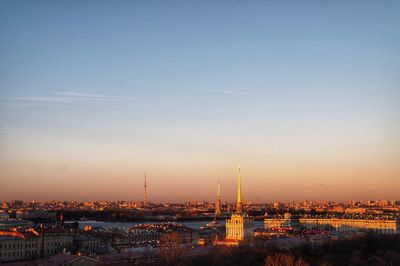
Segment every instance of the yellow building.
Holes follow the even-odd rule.
[[[236,213],[232,214],[231,218],[226,221],[226,237],[222,244],[227,245],[237,245],[250,242],[254,236],[254,221],[247,213],[243,212],[242,196],[241,185],[241,180],[240,165],[238,168],[238,189],[237,202],[237,206]]]
[[[338,231],[371,231],[379,233],[390,234],[394,234],[398,232],[399,227],[398,220],[394,219],[389,220],[381,219],[360,219],[322,218],[300,218],[299,221],[301,225],[307,229],[317,228],[329,226],[333,228]]]
[[[288,227],[297,227],[302,228],[307,230],[316,229],[327,229],[339,231],[371,231],[379,233],[390,234],[394,234],[400,232],[400,220],[395,218],[391,219],[364,219],[342,218],[331,218],[309,217],[301,217],[295,220],[291,219],[285,215],[285,218],[268,218],[264,220],[265,228],[270,229]]]
[[[285,228],[289,228],[294,227],[291,214],[290,213],[286,213],[285,212],[284,217],[274,218],[266,218],[264,221],[264,225],[265,229],[272,229]]]

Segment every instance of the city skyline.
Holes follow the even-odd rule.
[[[217,184],[220,180],[222,201],[235,201],[236,164],[242,164],[244,202],[319,200],[347,201],[354,199],[399,199],[400,183],[400,76],[400,37],[399,2],[376,3],[371,1],[354,1],[350,3],[235,3],[222,1],[218,3],[161,3],[121,2],[115,5],[110,2],[73,4],[66,2],[23,2],[1,1],[0,6],[0,29],[4,37],[0,43],[0,200],[143,200],[143,174],[147,173],[148,202],[199,200],[215,201]]]
[[[191,201],[195,201],[218,202],[220,198],[222,199],[221,202],[232,203],[237,204],[237,200],[238,196],[242,199],[241,193],[242,187],[237,191],[239,183],[237,183],[235,179],[238,175],[240,179],[241,174],[240,165],[238,165],[238,172],[236,172],[237,176],[231,180],[227,180],[226,186],[228,189],[227,191],[221,190],[221,178],[218,178],[217,183],[211,185],[218,188],[218,193],[210,198],[202,198],[198,196],[199,193],[193,194],[191,187],[182,191],[189,191],[191,196],[184,199],[168,196],[161,198],[157,195],[155,195],[153,200],[149,199],[148,193],[147,176],[147,172],[145,172],[144,185],[140,194],[130,195],[126,198],[105,198],[101,196],[96,198],[85,196],[79,196],[72,198],[61,198],[60,196],[53,198],[40,197],[34,198],[26,198],[22,197],[16,198],[2,198],[0,201],[7,201],[22,200],[26,202],[34,201],[37,202],[62,201],[120,201],[143,202],[144,206],[150,203],[175,203]],[[274,193],[269,193],[276,196],[274,197],[264,197],[264,195],[260,197],[251,195],[249,200],[246,196],[243,201],[243,204],[250,203],[293,202],[301,202],[305,201],[318,202],[327,202],[346,203],[354,200],[364,202],[372,200],[372,201],[383,200],[395,200],[399,199],[395,196],[391,198],[379,196],[370,198],[361,196],[362,197],[354,197],[355,193],[350,193],[349,196],[339,199],[334,199],[334,197],[324,196],[317,198],[315,196],[305,197],[291,197],[287,198],[280,196],[281,191],[277,191]],[[251,193],[254,189],[246,189],[243,191]],[[207,185],[203,191],[208,191]],[[167,190],[163,190],[167,193],[171,192]],[[243,181],[239,181],[241,185]],[[271,191],[275,191],[273,187]],[[318,193],[313,193],[311,194],[315,195]],[[221,195],[225,195],[225,197],[221,197]],[[114,190],[109,187],[108,189]],[[334,193],[338,193],[335,190]]]

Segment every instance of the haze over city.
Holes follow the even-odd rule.
[[[298,3],[245,2],[180,2],[174,5],[168,3],[126,2],[122,5],[115,5],[111,2],[85,2],[75,5],[71,2],[21,1],[15,2],[1,1],[0,6],[0,135],[0,200],[143,200],[143,173],[147,172],[149,202],[169,202],[191,200],[215,200],[218,180],[220,180],[223,201],[234,201],[236,196],[236,166],[242,164],[244,201],[281,201],[304,200],[398,199],[400,188],[400,60],[399,2],[352,1],[335,3],[315,2],[305,6]]]

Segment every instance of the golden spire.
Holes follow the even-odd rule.
[[[237,211],[238,213],[242,213],[243,212],[242,203],[242,195],[241,184],[241,180],[240,165],[238,165],[238,187],[237,204]]]

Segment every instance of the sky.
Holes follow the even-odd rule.
[[[149,201],[168,202],[191,200],[216,200],[218,179],[221,183],[222,200],[235,201],[237,164],[241,164],[244,201],[261,202],[303,200],[400,199],[400,3],[396,1],[232,1],[6,1],[0,3],[0,200],[143,200],[143,173],[147,172]]]

